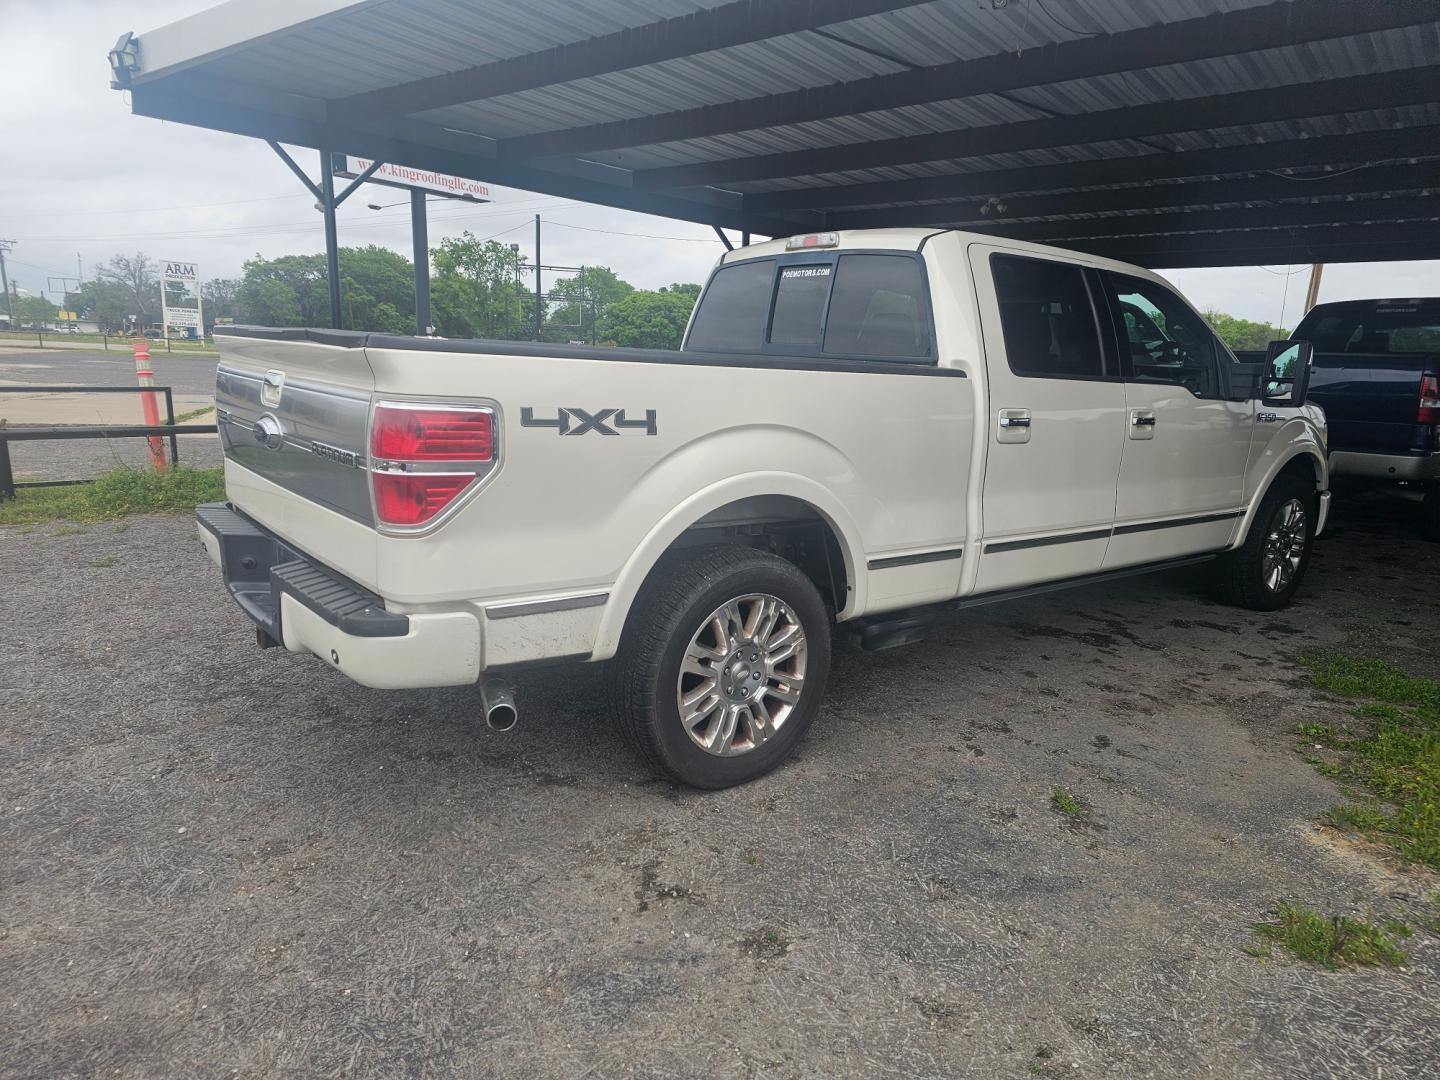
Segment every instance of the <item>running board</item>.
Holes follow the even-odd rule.
[[[1079,577],[975,594],[920,608],[910,608],[845,623],[842,628],[848,641],[865,651],[879,651],[919,642],[927,638],[932,628],[943,618],[968,609],[1004,601],[1039,595],[1184,567],[1212,561],[1222,553],[1218,551],[1094,573]]]

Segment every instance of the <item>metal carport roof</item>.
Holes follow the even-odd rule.
[[[117,82],[131,91],[134,113],[481,179],[529,190],[768,235],[874,225],[953,226],[1056,244],[1157,267],[1440,258],[1440,0],[742,0],[726,3],[677,0],[237,0],[133,39]]]

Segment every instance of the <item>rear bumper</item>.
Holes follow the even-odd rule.
[[[197,506],[197,531],[210,556],[223,573],[228,591],[257,627],[261,645],[283,644],[289,651],[314,654],[362,685],[385,689],[412,688],[468,684],[477,681],[481,668],[481,636],[478,616],[466,612],[402,613],[388,610],[383,600],[284,544],[281,539],[224,503]]]
[[[1440,454],[1390,454],[1336,450],[1329,455],[1331,476],[1345,476],[1382,480],[1422,482],[1440,480]]]

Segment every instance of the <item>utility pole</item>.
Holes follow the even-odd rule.
[[[77,276],[79,284],[83,285],[84,281],[82,260],[80,252],[77,252]]]
[[[535,245],[536,249],[535,268],[535,340],[540,343],[542,337],[543,310],[542,305],[541,236],[541,221],[540,214],[535,215]]]
[[[1307,314],[1318,303],[1318,295],[1324,266],[1323,262],[1312,264],[1311,273],[1304,306],[1304,313]]]
[[[14,246],[15,241],[0,239],[0,289],[4,294],[7,315],[9,319],[10,329],[15,328],[12,302],[8,279],[6,274],[4,257]]]

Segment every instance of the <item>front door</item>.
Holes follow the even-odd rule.
[[[1126,434],[1118,484],[1114,533],[1104,561],[1108,569],[1221,549],[1229,544],[1243,514],[1244,485],[1256,409],[1252,400],[1227,400],[1228,380],[1222,377],[1221,365],[1233,361],[1201,316],[1169,289],[1153,280],[1105,271],[1099,277],[1107,293],[1125,367]]]
[[[1124,386],[1112,350],[1103,345],[1089,274],[1074,262],[977,243],[969,248],[985,346],[989,418],[981,512],[983,544],[975,590],[982,592],[1083,575],[1101,570],[1114,515],[1116,482],[1125,435],[1126,405]]]

